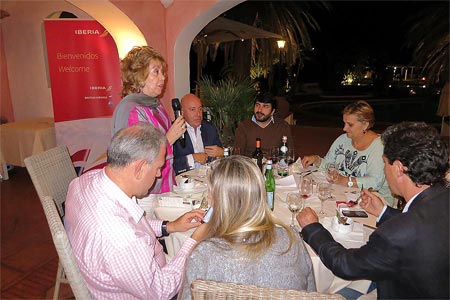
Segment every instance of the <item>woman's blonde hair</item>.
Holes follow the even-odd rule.
[[[149,66],[152,61],[158,61],[162,63],[163,67],[163,74],[165,75],[167,67],[167,63],[160,53],[151,47],[147,46],[135,46],[127,53],[126,57],[122,59],[120,66],[121,70],[122,90],[122,97],[132,93],[139,93],[143,86],[149,74]]]
[[[375,121],[375,116],[373,108],[367,102],[363,100],[359,100],[359,101],[354,102],[346,106],[343,111],[343,114],[352,114],[356,115],[358,121],[363,123],[367,123],[369,124],[367,128],[367,130],[371,129],[374,125]]]
[[[267,250],[275,242],[275,224],[285,228],[288,233],[290,242],[286,252],[291,248],[293,241],[292,231],[285,225],[273,216],[268,206],[264,179],[257,165],[249,158],[243,156],[235,155],[214,162],[208,175],[209,191],[209,197],[212,199],[214,211],[209,222],[210,229],[208,234],[208,238],[221,238],[233,245],[247,251],[249,255],[255,257]]]

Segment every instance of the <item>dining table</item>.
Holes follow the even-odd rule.
[[[324,214],[319,220],[322,225],[330,231],[334,238],[346,248],[358,248],[365,244],[376,225],[376,218],[370,214],[364,218],[353,218],[348,221],[353,221],[351,232],[344,233],[334,230],[337,212],[341,213],[343,209],[350,210],[364,210],[359,205],[348,207],[348,200],[359,194],[359,189],[332,184],[331,195],[323,204]],[[193,180],[195,185],[185,190],[179,185],[174,187],[173,191],[159,195],[153,210],[154,216],[159,219],[173,221],[184,213],[194,208],[198,208],[207,191],[206,180],[206,167],[189,171],[177,176],[177,182],[184,182],[188,179]],[[310,197],[304,199],[304,207],[310,207],[319,213],[322,204],[317,195],[317,184],[326,181],[325,171],[312,168],[303,169],[300,164],[296,163],[290,167],[289,176],[283,177],[275,176],[276,188],[273,214],[288,226],[291,222],[291,213],[286,202],[288,193],[299,193],[299,183],[305,178],[310,178],[313,183],[313,191]],[[306,247],[311,258],[315,277],[317,292],[334,293],[345,287],[354,289],[362,293],[366,293],[371,283],[369,280],[345,280],[333,274],[321,261],[319,257],[311,247],[305,243]],[[194,230],[194,228],[186,232],[178,232],[170,234],[165,240],[169,259],[174,256]],[[298,231],[302,230],[295,219],[294,221]]]
[[[55,132],[54,119],[50,117],[45,117],[36,119],[17,121],[0,125],[0,137],[1,141],[0,146],[0,163],[2,167],[3,179],[8,179],[8,174],[7,165],[19,166],[23,167],[25,166],[24,161],[25,158],[43,152],[52,148],[56,147],[56,136]]]

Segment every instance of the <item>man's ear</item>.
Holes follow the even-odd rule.
[[[405,169],[407,169],[399,160],[395,160],[393,163],[394,168],[395,166],[396,175],[398,176],[402,176],[404,173]]]
[[[136,179],[141,179],[143,175],[144,169],[145,168],[147,167],[147,163],[146,160],[142,159],[135,162],[134,163],[134,175]]]

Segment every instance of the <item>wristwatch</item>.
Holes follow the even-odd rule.
[[[167,223],[170,221],[163,221],[161,227],[162,237],[164,237],[169,236],[169,232],[167,230]]]
[[[347,182],[348,187],[352,187],[354,184],[352,180],[352,176],[350,174],[348,177],[348,184]]]

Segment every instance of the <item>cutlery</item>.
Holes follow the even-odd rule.
[[[316,172],[319,170],[317,169],[313,170],[308,170],[306,171],[298,172],[296,173],[302,176],[307,176],[314,172]]]
[[[350,200],[347,202],[352,205],[348,205],[350,206],[353,206],[358,204],[362,199],[363,187],[363,185],[361,185],[360,193],[359,197],[354,201]]]

